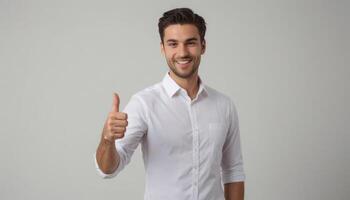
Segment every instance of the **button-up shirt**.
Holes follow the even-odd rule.
[[[144,200],[224,200],[223,184],[233,182],[245,181],[241,149],[239,125],[237,111],[231,98],[207,86],[200,80],[199,89],[195,98],[191,100],[186,91],[182,88],[166,73],[164,80],[133,95],[123,111],[128,114],[128,124],[124,138],[116,140],[116,147],[120,160],[117,170],[112,174],[106,174],[101,171],[95,159],[97,171],[105,178],[110,178],[115,176],[129,163],[132,155],[140,142],[146,174],[145,179],[145,189]]]

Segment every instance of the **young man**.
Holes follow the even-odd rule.
[[[161,39],[160,47],[170,69],[161,82],[139,92],[134,95],[125,108],[124,112],[119,112],[119,96],[115,93],[113,107],[106,121],[99,146],[96,153],[96,165],[97,169],[103,177],[114,177],[128,164],[135,149],[141,142],[146,173],[145,200],[218,200],[225,199],[243,200],[245,178],[241,151],[238,118],[237,112],[233,102],[225,95],[205,85],[198,75],[200,60],[206,49],[205,35],[206,27],[204,19],[187,8],[180,8],[165,12],[159,20],[159,31]]]

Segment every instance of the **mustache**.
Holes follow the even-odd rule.
[[[192,61],[192,57],[188,56],[184,56],[186,57],[179,57],[174,59],[177,60],[190,60],[191,59]]]

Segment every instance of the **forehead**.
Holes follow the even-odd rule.
[[[191,24],[173,24],[175,25],[170,25],[164,29],[164,41],[166,41],[170,39],[181,41],[185,41],[186,39],[196,37],[199,41],[200,37],[199,32],[196,26]]]

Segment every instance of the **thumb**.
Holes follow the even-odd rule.
[[[112,111],[115,112],[119,112],[119,105],[120,101],[119,96],[117,93],[114,93],[113,96],[113,102]]]

